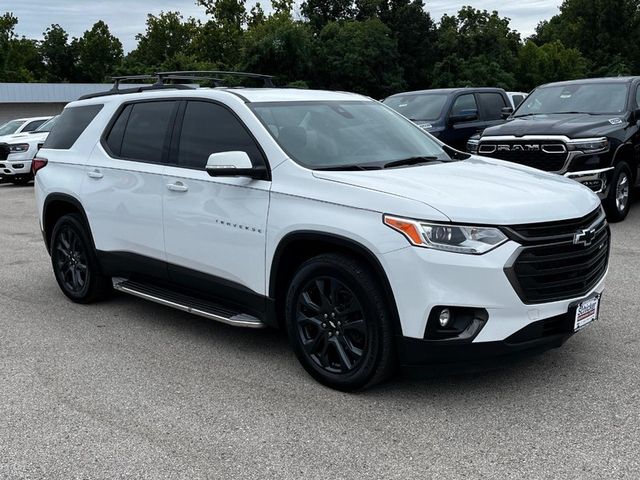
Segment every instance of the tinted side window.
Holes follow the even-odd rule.
[[[117,156],[121,156],[121,150],[124,134],[132,108],[132,105],[128,105],[122,111],[113,125],[106,139],[107,145],[111,153]]]
[[[43,148],[58,149],[70,149],[76,141],[104,106],[101,103],[96,105],[90,105],[65,108],[62,113],[57,119],[53,127],[44,144]]]
[[[524,96],[522,95],[515,95],[512,97],[513,105],[514,103],[514,108],[516,108],[523,102],[524,98]]]
[[[37,120],[27,124],[23,129],[22,131],[25,132],[30,132],[35,130],[47,120]]]
[[[636,105],[639,109],[640,107],[640,84],[637,88],[636,95]]]
[[[469,113],[469,110],[478,110],[478,107],[475,98],[473,94],[465,94],[458,97],[455,101],[452,107],[451,114],[452,116],[467,113]]]
[[[129,159],[157,163],[165,162],[164,154],[173,123],[174,110],[178,102],[173,101],[157,101],[153,102],[138,103],[131,105],[131,109],[121,143],[120,156]],[[114,143],[116,138],[117,132],[114,136]]]
[[[204,169],[210,154],[228,151],[243,151],[247,153],[255,166],[265,164],[262,155],[255,142],[241,122],[226,108],[209,102],[189,101],[186,106],[178,150],[178,162],[181,167]]]
[[[481,110],[482,118],[486,120],[498,120],[502,118],[501,109],[507,106],[504,97],[498,93],[480,93],[478,94]]]

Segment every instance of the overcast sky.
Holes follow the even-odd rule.
[[[9,11],[19,18],[17,33],[30,38],[42,39],[42,33],[51,23],[58,23],[72,36],[79,36],[98,20],[103,20],[109,25],[111,32],[123,42],[125,51],[129,51],[135,47],[135,34],[143,32],[147,13],[157,14],[161,11],[178,10],[186,17],[205,18],[203,9],[195,4],[195,0],[20,0],[0,0],[0,12]],[[526,0],[516,1],[494,0],[473,0],[461,1],[439,0],[426,0],[428,10],[437,21],[443,13],[454,13],[463,5],[471,5],[479,9],[498,10],[501,15],[512,19],[512,27],[521,32],[524,38],[532,34],[538,22],[549,18],[557,13],[561,0]],[[248,11],[256,0],[247,0]],[[270,4],[269,0],[262,1],[263,8]]]

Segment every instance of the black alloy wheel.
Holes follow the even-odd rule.
[[[391,376],[396,365],[394,336],[389,306],[378,277],[367,264],[346,254],[336,253],[326,253],[307,260],[299,268],[291,280],[285,302],[286,325],[292,347],[304,369],[318,381],[329,387],[345,391],[356,391],[376,384]]]
[[[81,295],[88,285],[89,281],[89,273],[87,257],[78,234],[69,225],[65,225],[59,230],[52,254],[53,258],[60,280],[67,291],[76,295]]]
[[[51,236],[50,250],[53,270],[58,284],[65,295],[73,301],[79,303],[89,303],[107,296],[112,290],[111,279],[101,274],[96,254],[86,227],[81,216],[77,214],[69,214],[61,217],[56,223]]]
[[[357,368],[362,360],[368,339],[363,310],[353,291],[336,278],[321,276],[307,283],[299,294],[296,311],[297,332],[308,357],[321,368],[332,373],[348,373]]]

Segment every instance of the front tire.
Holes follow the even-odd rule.
[[[394,339],[389,309],[377,278],[367,265],[349,256],[340,254],[324,254],[306,261],[298,270],[291,281],[286,300],[286,324],[291,345],[299,360],[308,373],[321,383],[335,389],[346,391],[354,391],[375,385],[389,377],[395,368]]]
[[[105,297],[112,291],[111,279],[101,274],[96,254],[81,216],[74,214],[69,214],[61,217],[56,223],[52,233],[51,244],[51,258],[55,277],[63,293],[74,302],[83,304],[90,303]]]
[[[614,170],[612,181],[609,190],[608,196],[603,202],[607,217],[610,222],[619,222],[625,219],[630,210],[631,200],[631,187],[633,182],[631,169],[627,163],[623,161],[617,164]]]

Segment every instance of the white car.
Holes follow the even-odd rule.
[[[284,327],[301,365],[318,381],[341,390],[361,389],[387,378],[397,366],[444,370],[447,363],[474,362],[478,359],[560,346],[567,338],[597,318],[608,265],[609,229],[596,194],[576,182],[537,170],[454,151],[382,103],[360,95],[327,91],[263,88],[190,88],[154,85],[130,93],[101,95],[68,104],[34,163],[39,218],[56,279],[63,293],[74,302],[91,303],[116,290],[238,327]]]
[[[5,141],[5,137],[21,133],[26,133],[34,131],[52,117],[48,116],[46,117],[38,117],[24,118],[12,120],[1,125],[0,126],[0,143]]]
[[[15,184],[22,185],[29,183],[33,178],[31,168],[33,159],[44,143],[51,129],[56,121],[57,117],[52,117],[32,132],[25,132],[5,137],[3,143],[0,143],[0,181],[10,182]]]
[[[528,95],[527,93],[523,92],[506,92],[509,99],[514,110],[518,108],[518,107],[524,100]]]

